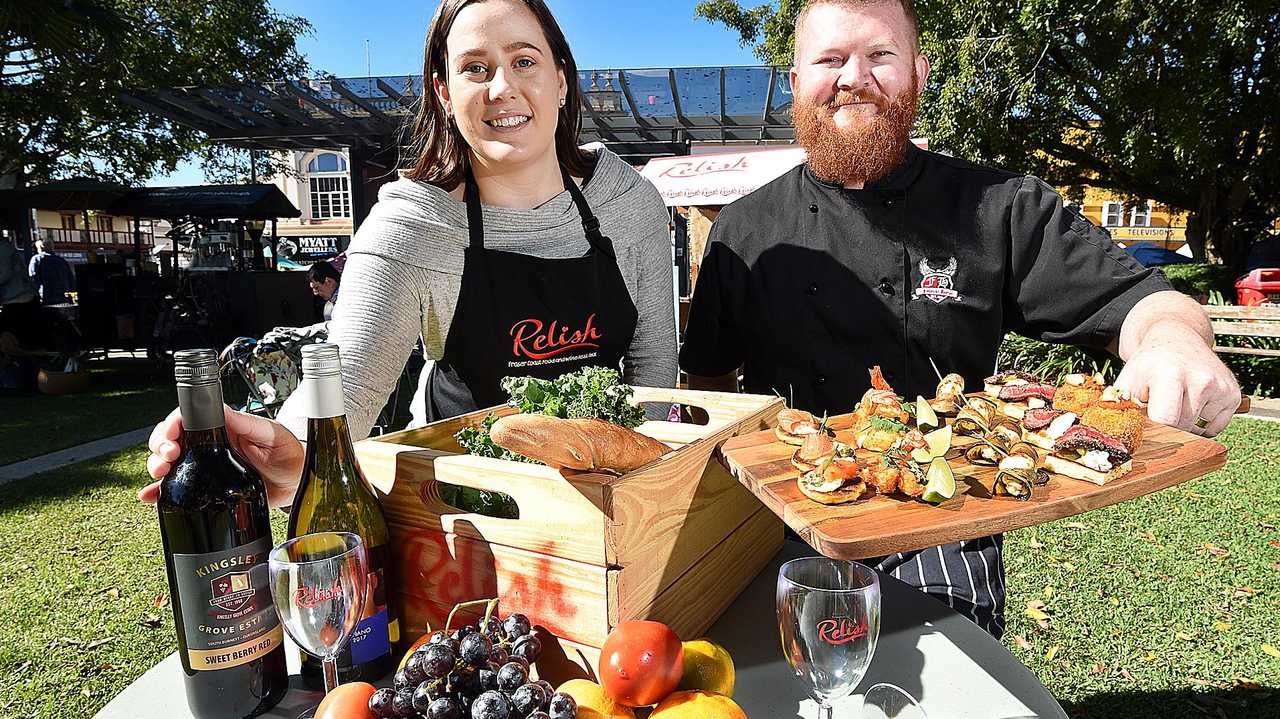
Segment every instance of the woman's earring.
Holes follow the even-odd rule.
[[[563,106],[564,108],[566,103],[566,99],[565,97],[561,97],[559,101],[559,106],[563,108]]]

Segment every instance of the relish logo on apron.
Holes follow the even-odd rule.
[[[536,364],[577,361],[597,357],[604,335],[596,325],[597,315],[593,313],[587,317],[584,325],[576,329],[569,325],[562,325],[556,320],[547,323],[535,318],[522,319],[512,326],[510,334],[513,339],[512,348],[513,360],[508,361],[507,367],[521,367]],[[565,357],[580,350],[594,350]]]

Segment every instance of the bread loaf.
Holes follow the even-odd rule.
[[[598,419],[567,419],[535,414],[516,414],[499,419],[490,430],[490,436],[499,446],[553,467],[589,471],[605,471],[624,474],[655,460],[671,450],[667,445],[630,429]]]

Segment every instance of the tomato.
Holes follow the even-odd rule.
[[[368,708],[369,697],[377,690],[373,685],[365,682],[354,682],[340,685],[326,695],[316,710],[315,719],[374,719],[372,712]]]
[[[607,695],[617,703],[630,707],[647,706],[659,702],[674,690],[681,680],[683,669],[683,648],[679,638],[667,625],[654,621],[626,621],[619,624],[608,636],[601,652],[598,675]]]

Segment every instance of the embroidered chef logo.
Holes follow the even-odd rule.
[[[512,350],[514,357],[537,361],[546,360],[583,349],[599,349],[603,334],[596,325],[596,316],[593,312],[586,320],[583,326],[579,328],[561,324],[555,320],[547,323],[535,318],[524,319],[517,322],[509,330],[513,341]]]
[[[232,572],[211,580],[211,593],[210,604],[229,612],[236,612],[245,606],[254,596],[254,592],[248,572]]]
[[[928,258],[922,258],[918,266],[922,277],[919,285],[914,292],[914,298],[926,298],[938,304],[946,300],[961,301],[961,295],[955,290],[954,277],[958,268],[957,260],[952,256],[944,267],[936,268],[930,264]]]
[[[818,638],[829,645],[842,645],[863,637],[867,635],[867,628],[865,624],[859,623],[846,617],[823,620],[817,624]]]

